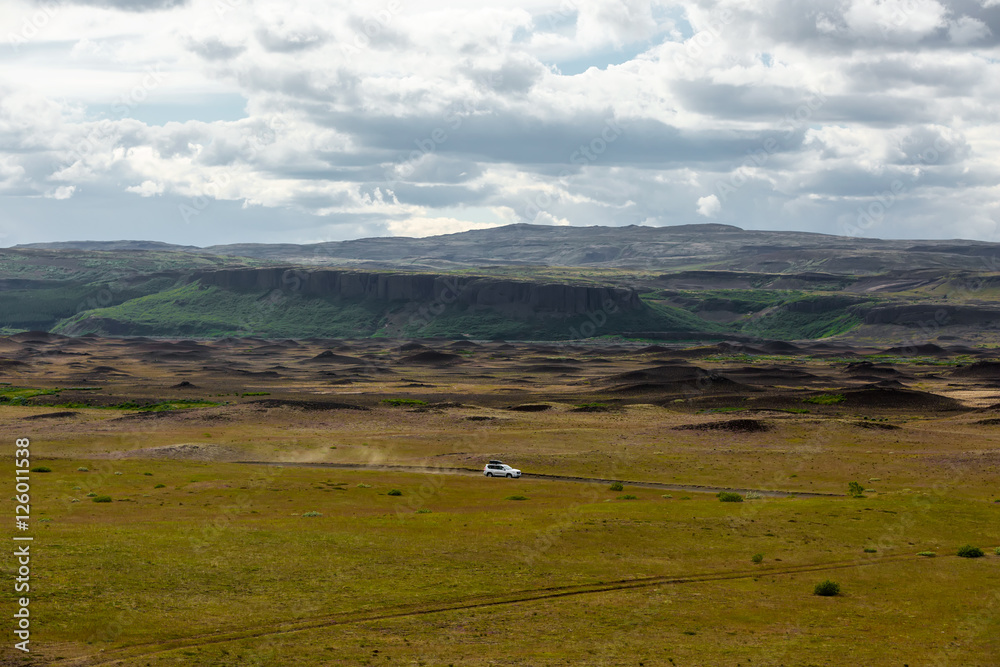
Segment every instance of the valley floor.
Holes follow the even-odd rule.
[[[21,665],[893,665],[997,665],[1000,659],[1000,418],[1000,391],[992,359],[966,356],[902,357],[862,349],[749,356],[720,349],[678,350],[629,343],[582,346],[375,341],[156,341],[141,339],[32,338],[1,338],[0,431],[7,442],[30,437],[33,464],[52,471],[32,473],[32,653],[26,660],[7,643],[0,664]],[[486,479],[477,473],[489,459],[500,459],[526,472],[522,479]],[[814,596],[814,585],[828,579],[841,585],[837,597]],[[982,559],[956,556],[966,543],[982,548]],[[743,502],[719,502],[718,490],[739,490]],[[847,483],[860,482],[864,497],[850,497]],[[1,564],[11,578],[16,566],[8,555]]]

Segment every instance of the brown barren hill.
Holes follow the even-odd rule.
[[[452,354],[431,350],[430,350],[403,358],[400,363],[435,366],[440,366],[464,363],[465,359],[459,355]]]
[[[754,433],[767,432],[773,430],[774,426],[765,421],[754,419],[734,419],[730,420],[692,424],[686,424],[675,427],[675,430],[714,431],[725,431],[735,433]]]
[[[650,368],[616,374],[604,378],[602,382],[614,385],[609,390],[615,393],[628,394],[658,392],[675,393],[679,392],[692,393],[730,393],[754,390],[750,387],[735,381],[716,372],[689,365],[663,365]]]
[[[978,361],[966,366],[962,366],[953,371],[952,375],[961,378],[971,378],[995,380],[1000,380],[1000,362],[992,361]]]

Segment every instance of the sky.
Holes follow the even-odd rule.
[[[307,243],[375,236],[424,236],[517,223],[582,226],[723,223],[750,229],[815,231],[852,237],[1000,239],[1000,0],[705,0],[682,2],[584,0],[452,2],[421,0],[4,0],[0,5],[0,246],[43,241],[141,239],[202,246],[238,242]]]

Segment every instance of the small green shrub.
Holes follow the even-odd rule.
[[[717,496],[721,502],[743,502],[744,500],[743,496],[738,493],[732,492],[719,492]]]
[[[161,483],[154,486],[154,489],[165,488],[165,485]]]
[[[416,514],[425,514],[432,513],[432,510],[428,509],[420,509],[416,511]]]
[[[764,555],[760,553],[756,553],[758,554],[754,554],[751,558],[751,561],[755,564],[759,564],[763,561],[764,557]]]
[[[848,490],[849,495],[853,498],[860,498],[864,497],[864,488],[859,482],[853,481],[848,484],[849,489]]]
[[[969,545],[965,545],[958,550],[957,555],[966,558],[976,558],[983,557],[984,553],[982,549]]]
[[[77,471],[84,472],[89,472],[89,468],[85,467],[82,466],[77,468]]]
[[[392,496],[402,496],[403,494],[401,490],[395,489],[393,489],[389,491],[388,490],[387,495]]]
[[[617,481],[613,483],[612,483],[610,487],[609,486],[610,490],[618,492],[623,491],[624,487],[622,483]]]
[[[144,472],[143,475],[146,476],[153,476],[153,473],[149,472]]]
[[[936,557],[936,553],[932,551],[921,551],[923,552],[918,552],[918,554],[917,555],[925,557]]]
[[[310,511],[303,514],[302,517],[306,518],[317,517],[319,517],[323,515],[319,512],[315,511]]]
[[[607,404],[596,402],[581,404],[576,405],[573,410],[575,412],[608,412],[612,409]]]
[[[427,402],[419,399],[397,398],[388,398],[382,400],[382,403],[392,406],[422,406],[427,405]]]
[[[804,398],[802,402],[819,405],[832,405],[842,403],[845,399],[844,394],[821,394],[822,395]]]
[[[52,472],[51,468],[44,466],[39,466],[30,469],[30,472],[43,473],[47,473]]]
[[[839,584],[830,580],[826,580],[819,583],[814,587],[814,595],[825,596],[837,596],[840,592],[840,588]]]
[[[94,492],[90,492],[87,494],[87,497],[90,497],[92,498],[98,495]]]
[[[98,503],[108,503],[112,502],[112,497],[106,495],[93,496],[93,502]]]
[[[357,483],[357,488],[371,488],[371,485],[363,483],[359,483],[358,485]]]
[[[521,495],[514,495],[506,497],[506,500],[523,501],[529,499],[525,496]]]
[[[673,498],[672,494],[665,494],[661,496],[661,497],[665,499],[671,499]]]
[[[868,547],[867,547],[863,549],[864,554],[865,553],[877,553],[877,549]]]
[[[995,555],[1000,556],[1000,547],[996,547],[994,550]]]
[[[617,497],[620,500],[633,500],[637,499],[637,496],[628,494]]]

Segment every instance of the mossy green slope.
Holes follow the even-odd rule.
[[[90,310],[63,321],[52,330],[56,333],[79,335],[93,332],[115,335],[198,336],[258,335],[268,337],[308,337],[313,336],[352,337],[373,335],[384,315],[380,307],[362,302],[331,302],[320,299],[307,299],[295,294],[239,293],[192,283],[131,300],[115,306]]]
[[[363,337],[377,335],[401,335],[417,337],[467,337],[485,339],[507,338],[561,340],[646,331],[692,332],[722,330],[681,309],[658,305],[625,312],[602,312],[571,316],[514,317],[494,310],[453,305],[431,314],[424,314],[412,304],[399,301],[358,300],[309,298],[297,293],[280,291],[243,293],[192,283],[133,299],[117,305],[89,310],[62,321],[52,330],[56,333],[78,335],[93,333],[112,335],[201,336],[257,335],[267,337]]]

